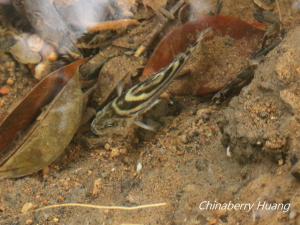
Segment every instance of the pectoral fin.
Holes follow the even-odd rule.
[[[144,123],[140,121],[134,121],[134,124],[143,129],[154,132],[156,131],[155,128],[154,128],[151,126]]]

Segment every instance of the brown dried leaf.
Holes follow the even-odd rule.
[[[235,50],[239,55],[246,62],[249,57],[250,53],[254,50],[253,43],[256,43],[256,47],[259,47],[258,41],[262,38],[264,31],[252,25],[233,17],[227,16],[204,16],[195,21],[188,22],[185,24],[174,29],[163,38],[154,51],[147,64],[140,79],[144,81],[147,77],[163,68],[169,64],[177,54],[184,51],[190,44],[194,42],[198,33],[206,28],[210,27],[214,30],[216,35],[222,37],[228,37],[241,43],[235,44],[240,48]],[[214,56],[211,54],[210,62],[205,64],[207,54],[203,58],[203,53],[198,52],[198,57],[193,57],[197,62],[192,65],[187,69],[188,65],[187,64],[183,70],[192,76],[187,76],[185,80],[175,81],[172,85],[174,94],[181,94],[203,95],[217,91],[225,85],[229,81],[237,74],[221,74],[214,76],[206,75],[207,69],[211,68],[216,65],[229,64],[233,64],[236,62],[225,62],[226,58],[226,52],[222,51],[222,54],[225,55],[224,60],[217,58],[214,65],[213,59],[215,60]],[[238,71],[239,67],[234,69]],[[232,52],[228,52],[229,55]]]
[[[50,74],[41,81],[12,111],[0,124],[0,178],[14,177],[18,177],[34,173],[52,163],[58,156],[62,154],[66,146],[68,145],[79,126],[84,106],[84,100],[78,77],[77,68],[83,63],[83,59],[58,70]]]

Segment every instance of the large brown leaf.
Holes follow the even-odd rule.
[[[80,60],[70,65],[62,68],[50,74],[37,84],[35,88],[28,94],[24,98],[8,115],[0,124],[0,178],[9,177],[20,177],[37,171],[45,167],[55,160],[60,155],[71,140],[79,125],[82,113],[84,102],[77,72],[78,67],[85,61]]]
[[[256,49],[252,49],[253,43],[253,39],[260,40],[264,34],[264,30],[241,20],[240,19],[228,16],[204,16],[195,21],[188,22],[171,30],[160,42],[155,49],[146,66],[140,79],[144,81],[147,77],[168,65],[178,53],[185,51],[188,46],[194,42],[199,32],[209,27],[211,27],[215,32],[215,36],[227,36],[237,41],[242,40],[238,50],[237,50],[241,57],[244,57],[245,62],[249,57],[249,52],[253,52]],[[220,74],[221,78],[216,76],[204,77],[205,71],[208,67],[212,67],[215,65],[205,65],[207,66],[196,67],[196,71],[192,71],[192,76],[183,81],[175,81],[172,85],[175,94],[185,94],[202,95],[217,91],[235,76],[235,74],[228,74],[228,78]],[[243,49],[248,42],[251,42],[252,46],[247,46],[251,49]],[[217,85],[213,84],[214,80],[218,80]],[[227,63],[216,60],[219,64],[221,63],[226,64]],[[203,61],[208,59],[202,56]],[[242,53],[245,50],[246,54]],[[257,49],[259,45],[256,45]],[[213,58],[212,61],[216,59]]]

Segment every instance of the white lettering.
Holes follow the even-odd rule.
[[[216,210],[233,211],[231,210],[238,211],[242,211],[249,212],[253,210],[256,204],[256,210],[277,211],[281,211],[285,213],[286,213],[291,210],[290,209],[291,205],[290,203],[269,203],[266,201],[259,201],[257,204],[253,203],[235,203],[231,201],[223,203],[220,203],[216,201],[211,202],[209,201],[202,201],[198,206],[200,210],[210,210],[208,211]]]
[[[199,209],[202,210],[207,210],[207,205],[208,201],[204,201],[199,204]],[[206,208],[203,208],[203,204],[204,206],[206,203]]]

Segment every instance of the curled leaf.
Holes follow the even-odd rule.
[[[217,45],[220,41],[212,40],[210,44],[207,44],[207,49],[203,52],[198,54],[203,55],[197,60],[202,60],[201,65],[203,62],[208,62],[209,64],[193,68],[187,72],[191,74],[185,81],[179,80],[173,92],[176,94],[184,94],[203,95],[217,91],[225,85],[229,81],[234,78],[235,75],[242,68],[235,68],[235,73],[233,74],[219,74],[219,76],[209,76],[205,77],[205,74],[208,69],[218,65],[223,67],[227,64],[235,64],[235,61],[229,62],[226,54],[230,54],[232,49],[225,49],[232,44],[236,48],[235,51],[236,52],[234,60],[239,59],[243,62],[246,62],[250,55],[249,53],[253,52],[255,48],[259,48],[259,42],[264,34],[264,30],[258,28],[248,23],[236,18],[228,16],[204,16],[195,21],[188,22],[185,24],[174,29],[163,38],[154,51],[147,64],[140,79],[144,80],[149,76],[169,64],[177,54],[184,51],[190,44],[194,42],[199,32],[209,27],[211,27],[215,32],[216,36],[227,37],[227,41],[224,38],[223,49],[221,52],[224,56],[224,60],[219,56],[213,55],[213,52],[209,53],[210,59],[207,56],[203,56],[205,52],[205,55],[210,47],[216,48],[213,50],[219,50]],[[216,86],[215,81],[219,81]],[[230,42],[229,44],[224,42]],[[194,79],[188,79],[192,77]]]
[[[66,146],[68,145],[79,126],[84,106],[83,94],[80,87],[77,70],[79,66],[83,63],[83,59],[70,65],[60,69],[50,74],[41,81],[36,86],[12,111],[0,124],[0,178],[14,177],[18,177],[34,173],[52,163],[58,156],[62,154]]]

